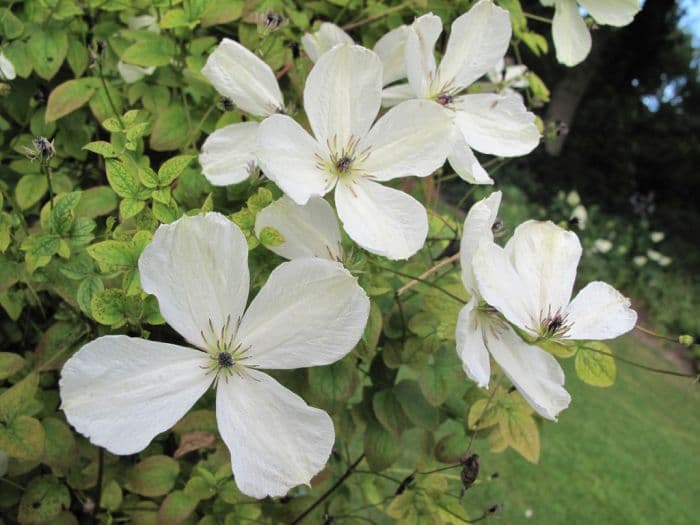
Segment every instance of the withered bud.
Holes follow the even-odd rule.
[[[496,504],[494,505],[488,509],[488,513],[493,514],[495,514],[501,512],[503,508],[503,505],[501,504]]]
[[[465,459],[461,461],[462,466],[461,473],[461,480],[465,491],[469,489],[475,482],[478,476],[480,465],[479,455],[475,454],[472,454]]]

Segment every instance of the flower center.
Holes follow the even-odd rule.
[[[436,100],[437,103],[443,106],[448,106],[453,102],[454,98],[454,96],[448,93],[441,93],[437,95]]]
[[[317,154],[316,157],[316,166],[321,170],[329,174],[331,178],[335,177],[340,178],[350,178],[361,173],[360,167],[362,163],[369,155],[369,148],[362,150],[358,150],[359,138],[351,137],[344,143],[340,143],[335,136],[333,139],[328,139],[327,145],[329,156],[324,158]],[[329,184],[332,179],[328,179]]]
[[[242,343],[237,340],[238,332],[242,320],[238,318],[232,330],[230,314],[220,330],[215,330],[213,322],[209,319],[208,326],[208,334],[203,329],[200,334],[211,359],[208,365],[202,367],[210,373],[214,373],[217,382],[222,374],[226,381],[230,375],[234,373],[241,377],[247,376],[246,368],[256,368],[256,365],[244,363],[251,357],[249,353],[251,346],[244,347]]]
[[[349,170],[352,164],[353,160],[351,157],[345,156],[344,156],[337,161],[335,165],[337,170],[342,173],[343,173]]]
[[[546,314],[548,316],[543,316],[540,325],[540,329],[539,331],[542,337],[547,338],[562,338],[568,333],[571,327],[567,322],[567,315],[562,313],[560,309],[555,312]]]
[[[232,367],[235,363],[233,356],[228,352],[220,352],[217,357],[218,366],[224,368],[228,368]]]

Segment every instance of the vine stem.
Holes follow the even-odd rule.
[[[688,374],[671,370],[657,368],[642,364],[601,350],[586,346],[581,346],[582,349],[607,356],[633,366],[647,371],[664,375],[670,375],[679,377],[692,378],[697,382],[700,382],[700,375]]]
[[[669,336],[659,334],[649,329],[637,324],[634,328],[641,332],[651,336],[665,340],[676,344],[680,344],[678,339],[675,339]],[[699,343],[693,343],[691,346],[697,345]]]
[[[98,521],[98,516],[101,504],[102,482],[104,466],[104,449],[99,448],[98,453],[98,466],[97,491],[95,507],[92,517],[92,524],[96,525]]]
[[[427,285],[440,291],[454,300],[462,304],[466,304],[466,302],[462,299],[456,295],[428,280],[424,279],[419,276],[415,276],[390,268],[385,267],[376,263],[372,261],[369,261],[372,265],[379,269],[390,272],[405,278],[418,281],[419,282]]]
[[[457,253],[448,258],[443,260],[437,264],[420,275],[418,279],[415,279],[404,285],[397,291],[397,295],[402,295],[406,291],[421,282],[419,279],[424,279],[448,265],[453,263],[458,260],[461,254]]]
[[[106,82],[103,73],[102,63],[98,61],[98,72],[101,83],[105,92],[106,97],[109,105],[114,115],[119,123],[121,128],[124,129],[124,124],[122,119],[112,99]]]
[[[526,18],[539,21],[544,23],[551,24],[552,24],[552,20],[541,16],[526,12],[523,12],[523,14]]]
[[[300,523],[336,490],[340,487],[353,472],[356,467],[364,460],[366,454],[362,453],[347,469],[343,475],[325,492],[317,499],[312,504],[290,523],[290,525],[296,525]]]
[[[388,9],[378,14],[359,21],[349,23],[341,27],[346,31],[372,22],[378,20],[387,15],[402,10],[410,5],[410,1]]]

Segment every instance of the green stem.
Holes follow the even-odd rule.
[[[682,372],[678,372],[670,370],[657,368],[646,365],[621,357],[618,355],[614,355],[608,352],[585,346],[580,346],[579,348],[587,350],[596,353],[609,356],[615,359],[635,367],[651,372],[666,375],[670,375],[679,377],[692,378],[698,383],[700,380],[700,375],[688,374]]]
[[[538,21],[549,24],[552,24],[552,20],[545,17],[544,17],[526,12],[523,12],[523,14],[526,18]]]
[[[111,97],[108,87],[103,74],[103,70],[101,62],[101,56],[98,59],[98,74],[107,99],[109,105],[114,115],[119,123],[121,128],[124,129],[125,127],[121,117],[115,106],[114,102]]]
[[[402,10],[410,5],[410,2],[406,2],[396,6],[395,6],[375,15],[372,16],[365,19],[350,23],[343,26],[342,25],[342,29],[346,31],[370,23],[383,17],[389,14]]]

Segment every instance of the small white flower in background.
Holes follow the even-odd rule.
[[[440,105],[428,100],[411,100],[394,107],[375,122],[381,103],[382,64],[377,54],[361,46],[342,44],[325,53],[314,66],[307,79],[304,92],[304,106],[314,137],[287,115],[272,115],[260,124],[257,141],[258,160],[265,174],[271,179],[294,201],[303,205],[313,196],[322,196],[334,189],[336,209],[346,232],[359,245],[369,251],[393,259],[405,259],[417,252],[424,244],[428,229],[427,214],[422,204],[404,192],[377,183],[407,176],[426,177],[443,165],[450,147],[444,136],[445,123],[449,118]]]
[[[219,213],[185,217],[159,228],[139,259],[139,271],[144,290],[157,296],[163,318],[197,349],[119,335],[101,337],[84,346],[66,362],[61,373],[60,388],[63,409],[69,422],[93,443],[117,455],[134,454],[144,449],[156,435],[171,428],[214,383],[216,390],[216,415],[219,432],[231,453],[232,469],[240,491],[252,497],[281,496],[296,485],[307,484],[324,466],[335,441],[332,420],[324,411],[312,407],[259,369],[290,369],[331,364],[350,352],[363,333],[369,310],[369,301],[364,291],[340,264],[320,259],[305,259],[283,263],[271,273],[266,283],[245,310],[249,290],[248,249],[246,240],[239,228]]]
[[[158,22],[158,18],[153,15],[141,15],[137,16],[131,17],[126,20],[129,29],[135,30],[145,29],[151,32],[159,34],[161,30]]]
[[[231,100],[239,109],[252,115],[263,119],[273,114],[285,111],[283,96],[274,73],[268,65],[252,52],[237,42],[225,37],[208,58],[202,73],[221,95]],[[229,125],[215,131],[206,138],[199,159],[205,176],[210,183],[216,186],[223,186],[244,182],[257,165],[256,149],[256,135],[260,125],[259,122],[249,121]]]
[[[524,514],[526,519],[529,519],[533,517],[534,513],[532,509],[526,509]]]
[[[405,52],[405,42],[409,27],[404,25],[390,31],[380,38],[376,43],[373,50],[381,59],[383,66],[383,77],[382,84],[386,85],[406,77]],[[327,51],[340,44],[354,44],[353,40],[348,34],[335,24],[324,22],[315,33],[307,33],[303,36],[301,41],[305,52],[314,63]]]
[[[533,336],[557,341],[566,340],[599,340],[612,339],[629,331],[635,326],[637,315],[630,307],[630,301],[611,286],[599,281],[589,283],[571,300],[576,273],[582,250],[578,236],[548,221],[527,221],[517,227],[512,237],[503,248],[492,243],[481,243],[473,260],[474,271],[480,292],[486,301],[498,310],[512,323]]]
[[[495,93],[463,94],[469,86],[493,69],[505,55],[510,43],[512,30],[508,11],[494,5],[491,0],[481,0],[453,22],[447,46],[439,68],[436,64],[434,53],[435,45],[442,31],[442,23],[439,17],[431,13],[421,16],[410,26],[405,46],[408,83],[389,87],[384,90],[383,104],[390,106],[404,100],[415,98],[433,100],[444,106],[452,116],[451,130],[444,131],[444,141],[453,136],[453,147],[448,159],[455,172],[466,181],[476,184],[493,184],[493,180],[479,163],[472,150],[487,154],[509,157],[525,155],[539,145],[540,134],[535,122],[535,115],[527,110],[518,93]]]
[[[587,223],[588,217],[586,209],[582,204],[578,204],[573,210],[571,214],[570,221],[575,219],[577,228],[581,230],[585,230]]]
[[[277,231],[283,239],[281,244],[274,246],[266,246],[273,252],[289,260],[307,257],[315,257],[337,261],[342,261],[342,248],[339,228],[337,218],[331,206],[325,199],[318,197],[313,197],[304,205],[299,205],[287,196],[283,196],[259,212],[256,217],[255,230],[258,239],[265,228],[271,228]]]
[[[661,231],[655,231],[650,233],[650,238],[653,243],[658,243],[664,240],[665,238],[665,233]]]
[[[593,244],[594,248],[594,251],[603,254],[607,253],[613,248],[613,244],[610,240],[606,239],[596,239]]]
[[[580,204],[581,202],[580,196],[578,192],[574,190],[567,194],[566,201],[569,206],[574,207]]]
[[[636,266],[640,267],[644,266],[647,262],[647,257],[640,255],[638,256],[633,257],[633,262]]]
[[[579,5],[594,19],[597,24],[619,27],[625,26],[631,23],[634,17],[641,9],[640,0],[539,0],[543,6],[553,6],[555,11],[552,23],[552,32],[558,62],[570,66],[575,66],[584,60],[591,50],[592,41],[590,32],[580,12]]]
[[[146,76],[149,76],[154,73],[156,69],[155,66],[147,67],[143,67],[127,63],[120,60],[117,65],[117,68],[121,76],[126,83],[134,83],[140,80]]]
[[[487,73],[488,80],[497,86],[500,92],[506,92],[510,94],[519,94],[514,89],[523,89],[528,87],[529,83],[527,78],[528,70],[526,65],[507,63],[503,57],[492,70]]]
[[[564,373],[556,359],[546,351],[526,343],[517,335],[509,324],[501,319],[497,312],[482,304],[479,288],[473,272],[472,259],[480,243],[493,243],[493,228],[497,221],[497,214],[501,199],[501,192],[496,192],[476,203],[470,210],[464,224],[460,253],[463,283],[472,298],[459,314],[456,331],[457,351],[462,361],[465,373],[481,387],[488,387],[491,373],[489,353],[530,405],[543,417],[554,421],[561,411],[568,407],[571,397],[564,388]]]
[[[13,65],[9,59],[3,54],[5,53],[0,52],[0,79],[8,80],[12,80],[16,78],[16,74],[15,69]]]
[[[646,253],[647,257],[651,260],[655,262],[658,262],[664,256],[659,252],[657,251],[652,249],[648,249]]]
[[[665,267],[669,266],[672,262],[672,260],[670,257],[663,255],[657,262],[660,266]]]

